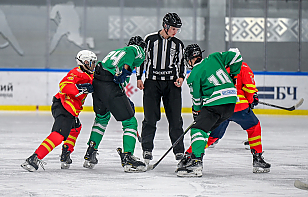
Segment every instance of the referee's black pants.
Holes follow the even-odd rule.
[[[141,135],[142,139],[142,147],[143,151],[148,151],[152,152],[154,145],[154,139],[156,131],[156,123],[161,119],[160,104],[162,99],[165,110],[166,117],[169,123],[169,135],[172,145],[183,133],[183,122],[181,114],[182,104],[181,91],[181,87],[176,87],[173,81],[159,81],[146,79],[144,83],[143,98],[144,115],[144,119],[142,123],[142,131]],[[179,153],[184,153],[184,149],[183,138],[173,149],[174,154]]]

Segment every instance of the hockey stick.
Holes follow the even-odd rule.
[[[151,165],[148,166],[148,170],[153,170],[163,159],[171,150],[172,149],[175,147],[184,136],[195,123],[194,121],[183,133],[174,143],[166,152],[155,164]]]
[[[308,190],[308,184],[298,180],[295,180],[294,185],[295,187],[300,189],[307,190]]]
[[[85,93],[86,90],[83,89],[82,91],[75,95],[75,97],[79,97],[80,95]]]
[[[259,103],[265,105],[277,108],[286,110],[291,111],[295,110],[296,109],[300,106],[301,106],[304,100],[302,97],[299,102],[295,105],[291,107],[289,107],[289,108],[276,105],[263,102],[259,101]]]
[[[140,143],[142,143],[142,138],[139,134],[137,130],[137,138]]]

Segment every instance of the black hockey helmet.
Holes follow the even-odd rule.
[[[180,17],[175,13],[168,13],[164,16],[163,21],[163,23],[162,24],[164,29],[169,29],[171,25],[172,26],[177,28],[181,28],[182,24]]]
[[[202,59],[202,52],[205,52],[203,51],[202,51],[200,47],[199,48],[198,44],[192,44],[188,45],[185,49],[184,56],[184,62],[185,66],[189,69],[192,69],[193,67],[193,65],[191,65],[188,63],[189,61],[190,60],[197,57],[201,57],[197,60],[196,60],[195,64],[201,61]]]
[[[135,45],[139,46],[144,49],[146,48],[146,44],[144,40],[139,36],[133,36],[135,37],[131,37],[128,43],[128,47],[130,45]]]

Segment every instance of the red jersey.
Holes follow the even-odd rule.
[[[254,93],[258,91],[255,84],[254,75],[252,71],[248,65],[246,64],[248,63],[243,62],[242,64],[240,73],[237,76],[236,84],[238,100],[236,104],[234,112],[241,111],[249,107],[249,103],[252,103],[254,99],[253,98]]]
[[[75,97],[79,92],[79,91],[76,86],[76,84],[81,84],[88,83],[92,84],[93,76],[93,74],[88,74],[84,72],[79,68],[81,67],[75,67],[74,69],[70,70],[67,74],[61,81],[59,84],[59,88],[60,88],[59,92],[54,96],[59,99],[60,99],[63,106],[66,110],[72,114],[72,115],[77,117],[82,110],[83,108],[82,104],[83,105],[87,96],[87,94],[81,94],[80,96],[76,97]]]

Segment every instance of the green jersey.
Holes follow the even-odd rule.
[[[145,58],[145,53],[143,49],[139,46],[135,45],[130,45],[110,52],[105,58],[101,61],[103,68],[107,70],[114,75],[116,74],[120,74],[125,64],[129,66],[133,71],[135,67],[139,67],[144,60]]]
[[[230,103],[236,103],[237,99],[237,92],[231,78],[226,70],[226,67],[230,67],[230,74],[236,75],[240,73],[242,62],[242,58],[239,52],[228,51],[224,52],[217,52],[210,55],[199,63],[194,66],[187,80],[187,83],[189,86],[192,97],[193,106],[194,110],[198,111],[204,106],[212,106]]]

